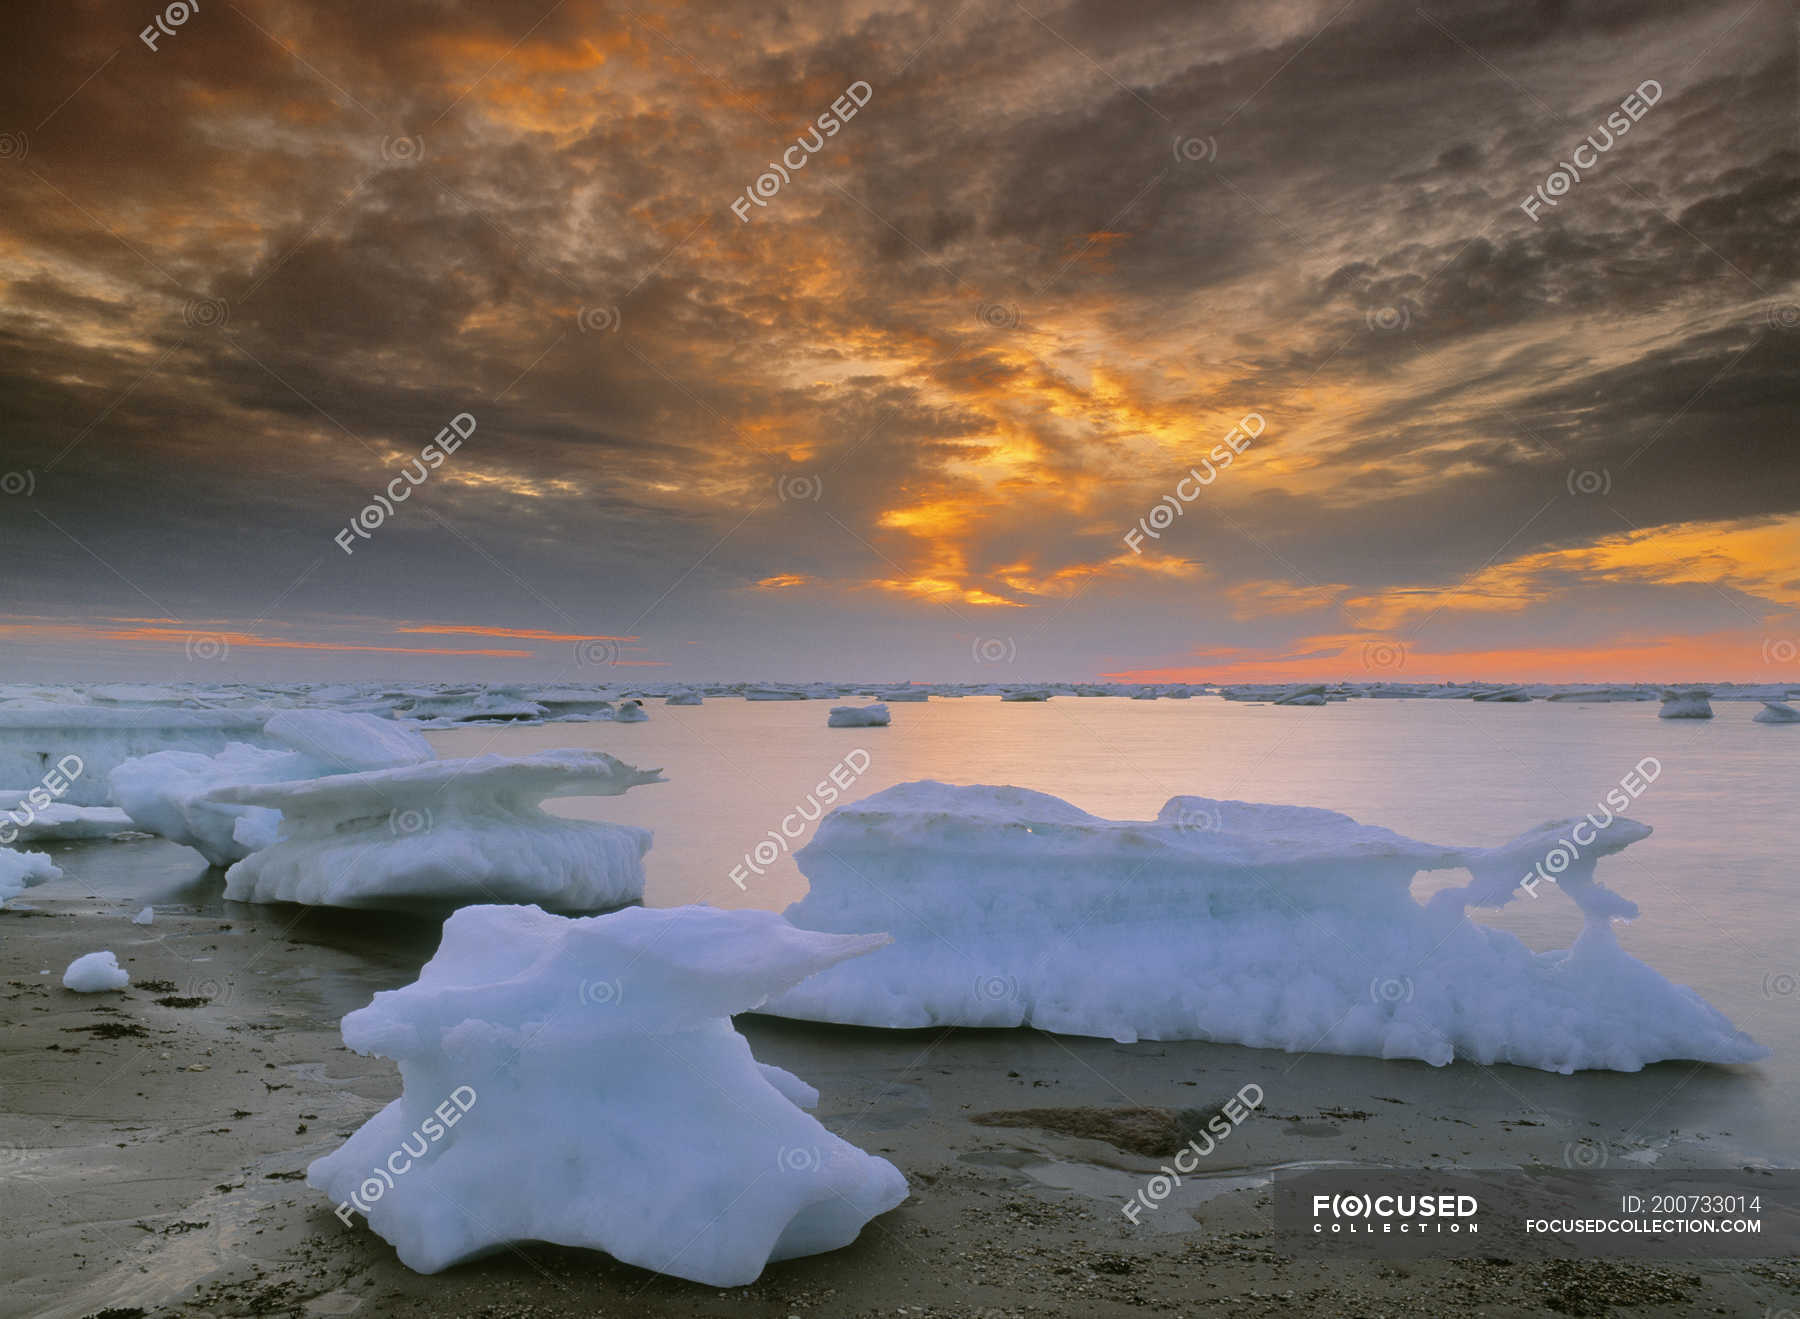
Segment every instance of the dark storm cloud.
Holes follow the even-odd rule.
[[[76,613],[166,598],[168,609],[236,616],[278,606],[355,615],[533,621],[740,618],[764,578],[805,578],[824,594],[782,592],[784,617],[827,627],[846,599],[895,623],[1006,601],[1057,608],[1077,582],[1138,622],[1149,649],[1175,645],[1168,604],[1249,577],[1385,588],[1457,580],[1501,549],[1520,555],[1641,526],[1794,513],[1791,401],[1800,162],[1788,142],[1796,68],[1776,19],[1709,4],[1222,5],[899,5],[845,15],[726,6],[495,5],[210,6],[150,51],[136,37],[153,10],[97,1],[26,6],[0,111],[0,187],[5,469],[33,473],[32,517],[7,519],[0,543],[37,563],[21,602]],[[1251,408],[1273,423],[1182,546],[1205,577],[1118,566],[1121,530]],[[480,418],[478,436],[383,534],[346,560],[330,539],[402,458],[463,409]],[[1517,206],[1611,105],[1649,76],[1666,94],[1598,170],[1536,224]],[[726,208],[855,79],[874,96],[749,223]],[[1573,467],[1613,473],[1612,507],[1555,498]],[[1112,642],[1060,630],[1075,668]],[[818,501],[781,498],[795,477],[821,483]]]

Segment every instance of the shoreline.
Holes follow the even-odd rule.
[[[744,1015],[737,1022],[759,1061],[789,1069],[822,1091],[817,1117],[832,1131],[899,1166],[912,1194],[840,1252],[772,1265],[752,1286],[724,1291],[646,1273],[591,1251],[522,1245],[429,1277],[410,1273],[361,1222],[347,1229],[303,1179],[305,1169],[399,1092],[394,1064],[345,1050],[337,1021],[377,990],[407,983],[436,946],[436,923],[414,917],[222,903],[220,874],[172,844],[94,843],[52,848],[66,874],[0,914],[0,988],[7,1027],[0,1147],[13,1202],[0,1313],[73,1319],[136,1307],[144,1316],[398,1314],[505,1316],[611,1313],[666,1315],[1010,1315],[1187,1313],[1492,1315],[1762,1313],[1800,1303],[1800,1266],[1790,1262],[1345,1262],[1287,1259],[1274,1251],[1267,1177],[1275,1167],[1343,1164],[1488,1168],[1562,1164],[1598,1147],[1618,1167],[1736,1167],[1755,1157],[1707,1119],[1720,1096],[1755,1081],[1755,1069],[1664,1063],[1637,1074],[1539,1072],[1267,1051],[1197,1042],[1124,1044],[1024,1030],[881,1031]],[[1167,1141],[1250,1084],[1265,1098],[1182,1186],[1130,1223],[1120,1208],[1167,1159]],[[60,988],[60,971],[76,954],[110,947],[135,980],[122,994],[76,995]],[[126,900],[106,881],[149,875]],[[1634,1096],[1670,1093],[1650,1120]],[[151,927],[128,920],[148,900],[160,906]]]

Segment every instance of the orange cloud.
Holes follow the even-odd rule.
[[[1298,584],[1282,581],[1251,581],[1234,586],[1226,592],[1232,603],[1233,618],[1244,620],[1299,613],[1331,607],[1353,589],[1349,586],[1334,584]]]
[[[1800,606],[1800,585],[1794,566],[1800,563],[1800,516],[1677,524],[1605,537],[1589,545],[1543,551],[1489,566],[1453,587],[1403,587],[1351,598],[1345,608],[1363,627],[1397,632],[1438,612],[1514,613],[1587,584],[1629,584],[1670,586],[1703,584],[1736,590],[1783,608]]]

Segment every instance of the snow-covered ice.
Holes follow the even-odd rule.
[[[1001,693],[1002,702],[1044,702],[1050,700],[1054,693],[1048,689],[1042,688],[1034,688],[1008,691]]]
[[[621,702],[614,714],[614,721],[622,723],[644,722],[648,720],[648,715],[642,700],[636,699],[632,699]]]
[[[269,748],[233,743],[212,756],[188,750],[167,750],[129,760],[114,768],[110,776],[111,793],[136,826],[198,850],[213,866],[225,866],[277,841],[280,813],[269,808],[218,802],[209,795],[225,787],[308,780],[340,773],[390,768],[430,761],[436,753],[417,731],[369,714],[322,710],[288,710],[271,716],[260,731]]]
[[[1753,717],[1754,722],[1770,724],[1782,724],[1800,722],[1800,711],[1785,703],[1777,702],[1764,702],[1764,708],[1756,713]]]
[[[787,1071],[759,1064],[729,1018],[807,976],[883,944],[884,936],[824,934],[796,929],[771,912],[690,907],[626,910],[602,917],[562,918],[529,906],[475,906],[446,920],[441,944],[414,984],[378,995],[343,1020],[343,1039],[353,1050],[398,1061],[404,1091],[335,1151],[310,1164],[307,1182],[330,1197],[346,1223],[359,1212],[410,1268],[429,1274],[522,1240],[598,1249],[633,1265],[724,1288],[753,1282],[769,1262],[837,1249],[853,1241],[867,1221],[904,1200],[908,1186],[896,1168],[835,1135],[796,1105],[817,1102],[817,1091]]]
[[[891,723],[890,712],[884,703],[877,702],[864,706],[835,706],[828,712],[828,727],[885,727]]]
[[[614,703],[596,690],[583,688],[545,688],[528,690],[523,693],[524,699],[545,709],[547,718],[558,719],[581,716],[593,717],[610,715]]]
[[[62,977],[64,987],[79,993],[117,991],[130,985],[130,974],[119,966],[114,953],[108,949],[81,955],[70,963]]]
[[[1666,719],[1710,719],[1715,716],[1709,701],[1711,694],[1708,690],[1665,691],[1659,717]]]
[[[146,905],[130,919],[134,925],[142,925],[147,926],[154,923],[154,910],[152,906]]]
[[[26,889],[60,877],[62,872],[44,853],[20,851],[0,846],[0,907]]]
[[[352,772],[421,763],[436,757],[432,746],[421,734],[400,723],[366,714],[311,709],[283,711],[271,717],[263,727],[267,738],[329,768],[326,772]]]
[[[226,899],[362,907],[485,902],[534,902],[564,910],[599,910],[642,898],[649,831],[629,826],[566,819],[546,813],[538,803],[552,796],[615,796],[639,785],[662,781],[659,770],[641,771],[604,753],[560,750],[519,757],[488,755],[283,783],[247,784],[216,789],[203,800],[276,809],[282,816],[280,840],[241,859],[226,872]]]
[[[1174,797],[1153,822],[1103,820],[1054,797],[1015,787],[962,787],[915,781],[833,810],[796,859],[813,887],[786,915],[800,927],[842,932],[891,931],[894,945],[813,978],[770,1003],[769,1011],[793,1017],[884,1027],[1016,1026],[1117,1039],[1203,1039],[1261,1047],[1427,1060],[1507,1062],[1562,1072],[1591,1068],[1633,1071],[1662,1058],[1746,1063],[1767,1053],[1688,988],[1673,984],[1619,947],[1610,922],[1637,909],[1593,879],[1595,860],[1649,834],[1649,827],[1621,818],[1553,822],[1498,848],[1439,847],[1317,808]],[[1570,950],[1537,954],[1511,934],[1463,920],[1463,906],[1504,904],[1544,865],[1579,907],[1583,927]],[[1409,892],[1417,871],[1468,869],[1473,881],[1422,906]]]

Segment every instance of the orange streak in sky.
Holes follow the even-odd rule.
[[[417,624],[396,626],[394,631],[405,634],[436,634],[489,636],[506,639],[567,642],[595,640],[634,641],[641,639],[636,636],[619,636],[604,634],[567,634],[528,629],[512,629],[474,625]]]
[[[1372,637],[1343,644],[1341,638],[1329,638],[1328,654],[1318,654],[1319,642],[1297,641],[1291,651],[1316,652],[1286,659],[1278,655],[1256,656],[1244,650],[1213,650],[1219,662],[1204,666],[1184,664],[1105,673],[1107,680],[1147,682],[1417,682],[1676,683],[1693,681],[1790,682],[1800,688],[1800,665],[1788,658],[1800,635],[1784,635],[1778,626],[1768,633],[1724,632],[1689,637],[1623,638],[1608,644],[1579,648],[1532,647],[1436,652],[1410,648],[1396,667],[1376,667],[1363,663],[1365,639],[1369,652],[1391,662],[1394,653],[1384,638]]]

